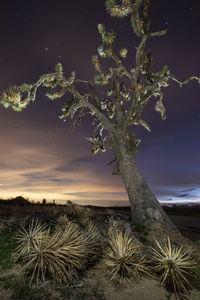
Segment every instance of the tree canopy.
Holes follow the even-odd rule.
[[[117,53],[114,52],[113,47],[115,40],[117,34],[113,31],[108,31],[104,24],[98,24],[98,30],[102,41],[97,50],[97,54],[92,56],[91,60],[97,73],[92,80],[84,80],[77,78],[74,70],[70,75],[66,75],[60,62],[57,64],[53,73],[43,74],[36,83],[30,84],[25,83],[20,86],[14,86],[3,92],[1,96],[1,104],[6,108],[10,107],[14,110],[19,112],[26,108],[28,104],[35,101],[37,89],[40,87],[46,87],[51,89],[45,94],[51,101],[65,96],[68,91],[73,98],[64,103],[59,119],[65,119],[70,115],[74,120],[72,130],[76,124],[80,125],[85,114],[88,113],[93,116],[92,125],[96,125],[91,135],[88,139],[92,144],[91,154],[94,155],[99,151],[106,152],[106,146],[113,148],[113,137],[120,133],[131,151],[135,154],[138,150],[138,146],[141,140],[136,138],[135,134],[127,128],[133,125],[142,125],[146,130],[151,131],[150,126],[141,117],[143,111],[146,104],[154,97],[158,98],[154,109],[159,112],[163,121],[166,117],[166,112],[163,102],[163,88],[169,87],[169,81],[173,80],[181,86],[193,80],[197,80],[200,84],[200,77],[196,76],[192,76],[182,81],[173,75],[165,64],[161,70],[154,72],[152,70],[152,55],[149,49],[145,50],[148,39],[158,36],[162,36],[166,34],[167,30],[163,30],[155,32],[150,32],[150,22],[148,13],[150,0],[122,0],[118,2],[115,0],[106,0],[105,5],[107,13],[112,17],[122,18],[129,17],[133,33],[141,40],[136,49],[135,65],[129,68],[125,68],[124,61],[128,55],[128,50],[125,48],[119,49]],[[107,73],[102,68],[101,61],[106,59],[115,61],[115,67],[110,67]],[[95,88],[97,86],[106,87],[106,97],[100,98]],[[87,84],[88,92],[84,93],[80,93],[76,84],[81,83]],[[109,134],[103,138],[102,134],[105,129]],[[129,103],[129,109],[124,108],[124,103]],[[78,111],[76,118],[74,115]]]

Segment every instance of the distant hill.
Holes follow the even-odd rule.
[[[25,206],[23,205],[31,205],[31,203],[27,200],[22,197],[23,196],[19,196],[17,197],[12,199],[6,200],[0,200],[0,203],[3,204],[10,204],[21,205]]]

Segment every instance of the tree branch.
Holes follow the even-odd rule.
[[[115,76],[114,80],[115,92],[116,106],[117,118],[117,122],[118,128],[121,128],[121,125],[123,121],[123,115],[121,106],[120,93],[120,86],[119,82],[117,78],[117,76]]]
[[[197,80],[198,82],[199,84],[200,82],[200,77],[196,76],[192,76],[184,80],[181,80],[179,79],[175,76],[171,74],[170,73],[169,78],[180,84],[180,86],[181,86],[188,83],[192,80]]]
[[[94,112],[100,121],[104,124],[104,128],[111,134],[115,132],[115,128],[114,127],[107,117],[101,112],[99,108],[85,100],[83,96],[77,91],[73,85],[72,84],[69,88],[69,90],[75,97],[79,99],[82,104],[88,108],[89,108],[90,111]]]

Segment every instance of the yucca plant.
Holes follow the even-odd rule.
[[[56,226],[55,225],[55,230],[62,230],[60,231],[64,232],[70,221],[68,217],[65,215],[61,215],[55,220],[57,221],[53,222]]]
[[[84,208],[84,214],[83,212],[84,217],[88,219],[88,220],[92,220],[95,219],[96,214],[95,213],[94,209],[90,208]]]
[[[60,231],[55,231],[50,235],[50,231],[46,231],[42,238],[38,238],[30,248],[29,253],[23,253],[23,259],[25,263],[23,267],[25,271],[26,270],[32,273],[30,284],[31,284],[35,278],[38,285],[39,280],[44,281],[47,277],[51,277],[55,282],[60,282],[65,283],[73,281],[78,277],[78,271],[84,269],[87,259],[87,249],[85,245],[83,236],[81,232],[73,223],[69,223],[66,230],[64,232]]]
[[[113,231],[111,230],[118,231],[122,231],[124,230],[122,221],[118,218],[116,219],[113,218],[113,216],[109,217],[108,216],[109,226],[108,230],[108,234],[109,236],[109,231]]]
[[[67,216],[71,219],[76,218],[78,213],[77,210],[77,206],[74,206],[76,205],[72,202],[71,201],[67,201],[66,212]]]
[[[101,238],[101,234],[94,221],[90,220],[88,221],[87,221],[86,225],[83,231],[84,238],[87,249],[88,257],[88,263],[90,263],[94,261],[100,257],[102,253],[103,245],[102,239]]]
[[[155,239],[156,245],[157,243],[157,248],[153,248],[153,246],[151,250],[152,254],[151,260],[153,264],[153,268],[159,275],[161,281],[161,285],[163,285],[168,289],[174,292],[177,298],[177,294],[188,294],[188,291],[192,289],[191,279],[193,275],[192,271],[195,267],[195,264],[189,252],[190,248],[183,249],[183,245],[176,245],[172,244],[168,236],[167,241],[162,245]]]
[[[132,237],[130,237],[126,231],[124,232],[119,230],[115,230],[109,229],[109,234],[108,245],[105,251],[104,261],[109,270],[109,277],[111,278],[111,282],[114,278],[118,277],[123,280],[127,280],[129,283],[137,281],[141,278],[141,275],[149,276],[149,272],[146,263],[145,257],[141,255],[141,253],[139,245],[135,243]]]
[[[19,245],[17,247],[15,251],[15,258],[17,259],[21,257],[23,258],[25,256],[30,254],[32,250],[38,242],[38,241],[43,239],[47,234],[47,230],[45,225],[42,225],[38,219],[34,220],[33,218],[29,224],[28,229],[21,225],[21,228],[18,233],[14,239],[16,240]]]

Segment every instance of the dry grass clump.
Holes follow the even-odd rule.
[[[29,240],[24,241],[24,237],[20,235],[16,238],[24,245],[24,249],[26,249],[26,242],[28,245],[28,250],[21,251],[22,244],[20,250],[20,255],[24,262],[24,269],[32,273],[31,279],[31,283],[35,278],[38,285],[39,280],[45,281],[45,279],[49,276],[56,282],[60,282],[65,283],[73,281],[77,278],[77,272],[85,268],[85,266],[87,259],[87,250],[82,233],[73,223],[69,223],[65,231],[64,232],[58,231],[54,231],[53,234],[50,234],[50,230],[46,230],[44,235],[42,234],[43,230],[41,227],[39,230],[38,224],[30,228],[33,230],[31,231],[38,232],[37,238],[35,238],[33,243],[29,243]],[[26,233],[29,235],[29,232]]]
[[[192,271],[195,266],[195,264],[190,253],[190,248],[183,249],[183,245],[179,246],[177,245],[171,244],[169,237],[168,236],[166,244],[162,245],[155,239],[157,245],[157,249],[152,247],[152,255],[151,259],[153,263],[153,269],[157,272],[162,283],[168,289],[172,290],[176,294],[174,295],[181,294],[188,294],[188,290],[192,289],[191,279],[193,275]]]
[[[143,255],[141,257],[141,252],[139,246],[134,242],[133,238],[129,236],[127,232],[113,230],[109,228],[109,234],[108,246],[105,252],[105,265],[110,269],[109,273],[109,277],[110,277],[112,281],[115,277],[119,277],[123,280],[124,279],[130,282],[130,281],[134,282],[139,280],[142,274],[147,276],[149,273],[148,269],[146,266],[146,260]]]

